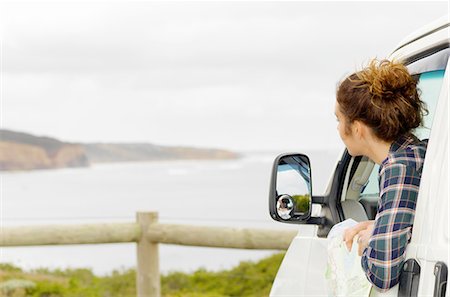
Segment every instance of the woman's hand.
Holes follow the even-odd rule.
[[[369,239],[372,232],[374,224],[374,223],[373,219],[372,221],[367,221],[361,222],[356,225],[353,227],[346,229],[344,233],[344,240],[348,250],[351,251],[352,243],[353,245],[353,240],[356,235],[360,235],[361,241],[363,241],[363,237],[361,236],[364,236],[364,238],[368,236],[366,244],[367,247],[368,240]],[[368,235],[365,233],[369,233]]]
[[[372,234],[374,225],[372,224],[367,226],[367,228],[363,230],[358,233],[358,255],[361,256],[364,250],[368,245],[369,240]]]

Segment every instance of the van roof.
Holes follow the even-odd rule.
[[[446,28],[450,26],[450,22],[449,15],[444,15],[438,19],[422,27],[418,30],[412,33],[403,39],[395,48],[394,52],[403,47],[425,36],[438,31]]]

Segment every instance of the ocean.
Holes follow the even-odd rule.
[[[1,172],[0,222],[3,227],[14,226],[119,222],[135,222],[136,211],[158,211],[160,222],[210,226],[247,227],[274,229],[295,229],[299,226],[272,221],[268,214],[268,192],[272,163],[278,152],[255,152],[245,154],[243,158],[236,160],[192,160],[98,164],[90,167],[22,172]],[[22,247],[0,247],[0,262],[13,264],[25,269],[42,268],[91,268],[96,275],[105,275],[116,269],[127,269],[136,265],[136,243],[121,243],[116,244]],[[189,247],[160,244],[160,272],[179,271],[189,272],[201,268],[211,270],[228,269],[245,260],[257,260],[272,254],[277,251],[244,250],[217,248]],[[321,195],[325,189],[340,151],[306,151],[311,160],[312,170],[313,195]]]

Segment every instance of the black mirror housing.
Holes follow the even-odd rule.
[[[311,217],[312,205],[314,201],[312,194],[312,184],[311,165],[308,156],[304,154],[292,153],[285,153],[276,157],[273,164],[269,194],[269,207],[270,215],[274,220],[287,223],[306,224],[322,224],[321,218]]]

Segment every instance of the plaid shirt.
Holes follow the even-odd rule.
[[[412,133],[401,137],[392,143],[387,157],[381,164],[379,170],[379,178],[380,198],[378,202],[378,211],[375,218],[374,229],[367,248],[363,251],[361,262],[363,268],[369,281],[381,291],[386,291],[398,283],[403,262],[405,258],[405,250],[408,243],[410,241],[421,175],[426,151],[427,141],[419,141]]]

